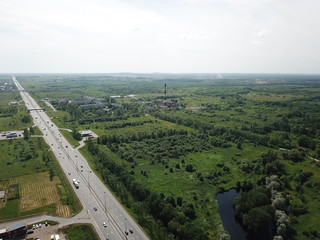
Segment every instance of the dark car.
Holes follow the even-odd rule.
[[[97,211],[97,208],[96,207],[92,208],[95,210],[93,211]]]

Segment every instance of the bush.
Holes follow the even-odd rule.
[[[185,169],[186,169],[187,172],[194,172],[195,170],[191,164],[187,164]]]

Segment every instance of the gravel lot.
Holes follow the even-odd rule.
[[[61,227],[59,225],[47,226],[47,227],[43,224],[42,223],[42,227],[37,229],[31,230],[34,231],[34,232],[30,234],[27,234],[26,238],[31,238],[35,239],[38,238],[41,240],[50,240],[51,235],[59,234],[60,238],[60,240],[66,240],[62,233],[58,233],[58,229]]]

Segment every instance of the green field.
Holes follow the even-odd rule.
[[[320,213],[319,197],[320,164],[309,157],[320,159],[320,77],[316,75],[225,74],[225,79],[216,79],[214,75],[204,75],[190,74],[182,75],[122,74],[102,75],[57,75],[17,76],[21,83],[37,100],[47,97],[55,101],[66,99],[71,100],[83,100],[87,96],[99,98],[105,103],[104,108],[93,108],[83,105],[68,103],[55,105],[59,111],[48,113],[59,127],[79,130],[90,129],[99,135],[99,139],[89,141],[81,151],[89,159],[91,165],[153,239],[219,239],[224,232],[218,210],[216,194],[232,188],[241,188],[245,193],[262,187],[269,192],[267,205],[270,215],[274,215],[278,205],[273,205],[272,191],[267,189],[266,179],[276,175],[279,179],[279,193],[286,202],[286,207],[281,208],[290,218],[290,223],[286,223],[285,230],[278,231],[284,239],[320,239],[316,224]],[[176,108],[161,108],[155,103],[164,98],[163,87],[166,82],[168,89],[166,99],[178,102]],[[278,224],[275,216],[265,226],[272,230],[272,234],[276,236]],[[63,131],[64,136],[74,145],[78,143],[69,132]],[[118,94],[123,98],[109,98]],[[264,239],[273,239],[267,233]],[[134,98],[124,97],[134,93]]]
[[[72,187],[68,182],[66,178],[55,159],[54,155],[48,151],[49,148],[42,138],[30,138],[27,140],[22,139],[8,140],[4,140],[0,142],[0,151],[3,153],[0,158],[0,190],[7,190],[6,201],[1,200],[0,209],[0,220],[4,220],[18,217],[43,213],[65,217],[70,217],[81,209],[79,202],[74,194]],[[16,186],[14,193],[10,193],[11,186]]]

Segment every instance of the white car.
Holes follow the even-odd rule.
[[[106,227],[107,227],[107,226],[106,222],[103,222],[103,226]]]

